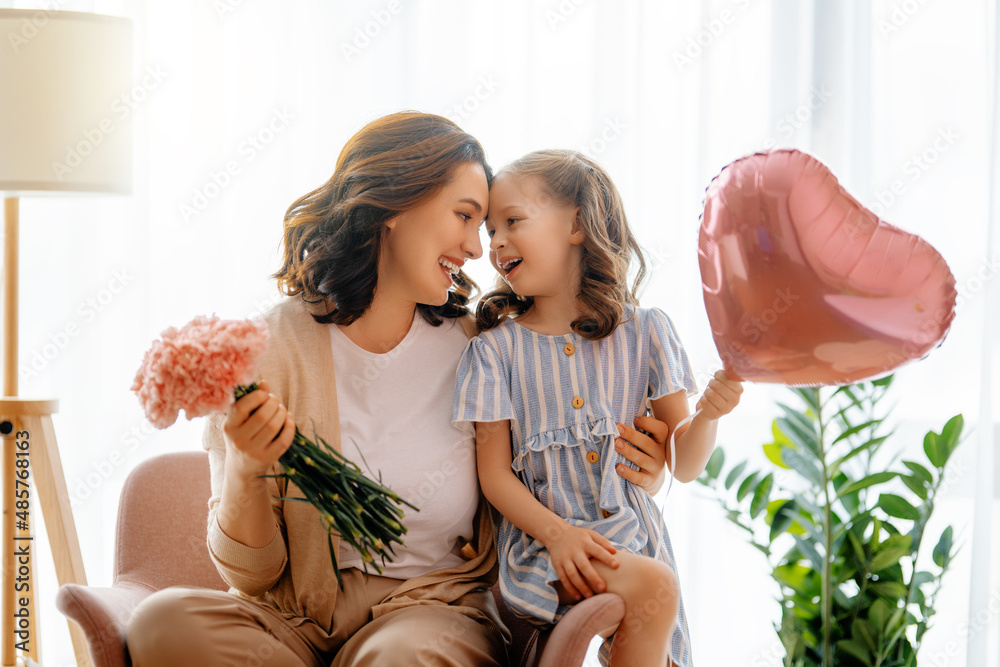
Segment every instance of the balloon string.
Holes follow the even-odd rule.
[[[674,473],[676,466],[676,462],[675,458],[676,454],[675,436],[680,427],[688,423],[702,411],[697,409],[694,413],[682,419],[672,431],[669,438],[670,462],[670,478],[665,496],[668,496],[674,480]]]

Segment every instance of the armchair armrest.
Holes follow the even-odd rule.
[[[125,648],[125,630],[132,611],[144,599],[155,591],[141,584],[119,583],[110,588],[67,584],[60,587],[56,599],[57,608],[80,626],[89,645],[92,660],[95,667],[128,667]]]
[[[616,594],[604,593],[593,596],[573,605],[552,629],[539,638],[539,654],[538,667],[578,667],[582,665],[591,641],[596,635],[609,636],[624,619],[625,607],[623,600]]]

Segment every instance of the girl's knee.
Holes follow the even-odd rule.
[[[658,596],[668,596],[676,599],[679,595],[679,581],[674,571],[668,564],[650,559],[650,561],[653,565],[650,569],[650,582],[653,585]]]
[[[676,575],[670,566],[664,562],[647,557],[634,555],[630,558],[621,558],[621,575],[615,591],[624,598],[627,608],[639,605],[649,606],[655,602],[658,607],[670,608],[677,605],[679,598],[679,584]]]

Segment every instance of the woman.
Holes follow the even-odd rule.
[[[287,297],[265,316],[270,332],[268,352],[259,361],[261,388],[238,401],[227,415],[210,418],[203,436],[213,473],[208,535],[210,553],[230,592],[174,587],[149,596],[136,610],[127,629],[128,647],[135,667],[227,664],[337,666],[434,664],[505,665],[509,635],[499,619],[490,588],[496,580],[496,556],[489,514],[478,487],[473,436],[450,425],[452,396],[458,360],[475,327],[466,307],[474,284],[460,271],[465,261],[482,256],[478,227],[486,214],[491,171],[479,142],[442,117],[406,111],[375,120],[352,137],[339,156],[333,176],[325,185],[294,202],[284,217],[284,264],[274,276]],[[306,434],[315,432],[421,510],[403,518],[409,532],[381,576],[364,576],[361,557],[333,540],[345,587],[339,590],[330,560],[325,530],[311,505],[280,499],[303,495],[293,486],[259,475],[280,472],[278,460],[292,441],[295,414]],[[621,473],[653,491],[663,481],[663,459],[636,449],[629,456],[642,470]],[[629,440],[652,453],[657,443],[631,430]],[[661,443],[667,434],[653,431]]]

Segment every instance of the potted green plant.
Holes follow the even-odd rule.
[[[773,468],[752,471],[746,459],[725,470],[725,452],[718,447],[698,481],[713,491],[730,521],[746,531],[749,542],[764,554],[781,592],[781,621],[775,627],[785,651],[786,667],[899,667],[916,665],[916,656],[930,623],[942,578],[954,556],[952,527],[944,528],[932,550],[932,566],[917,558],[926,551],[925,530],[943,481],[947,462],[959,443],[963,424],[961,414],[949,419],[939,433],[930,430],[923,439],[924,462],[907,460],[883,450],[888,437],[882,402],[892,383],[893,377],[836,388],[791,388],[801,405],[778,404],[783,414],[772,422],[773,441],[762,447]]]

